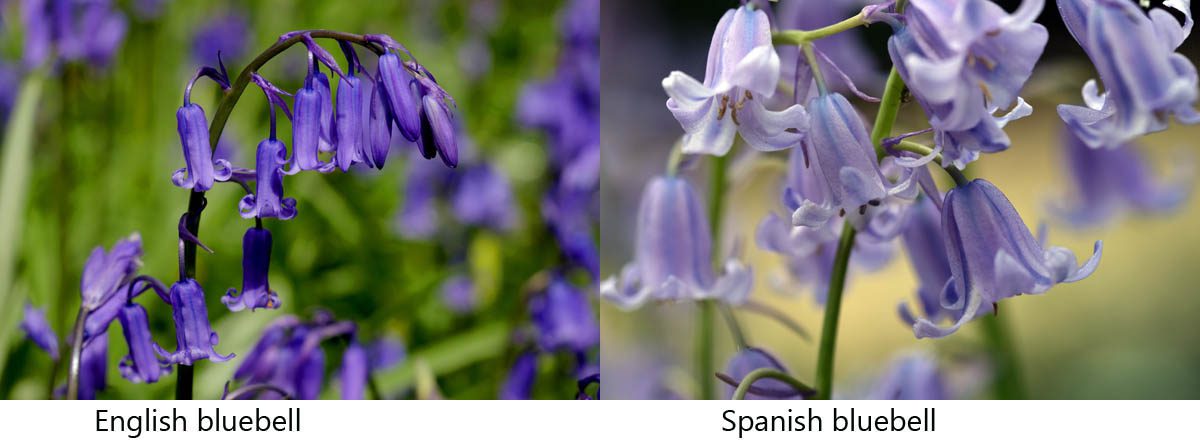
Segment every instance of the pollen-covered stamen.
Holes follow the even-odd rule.
[[[722,95],[718,111],[717,120],[723,120],[724,116],[729,105],[729,95]]]

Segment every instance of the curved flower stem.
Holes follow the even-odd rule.
[[[854,16],[828,26],[812,30],[786,30],[773,33],[772,38],[774,44],[804,45],[813,41],[819,39],[850,30],[860,26],[869,25],[861,12]]]
[[[818,396],[822,395],[821,390],[815,390],[797,379],[780,370],[769,368],[759,368],[748,373],[737,387],[732,398],[734,400],[743,400],[755,382],[759,380],[768,378],[782,381],[794,388],[802,395],[811,395],[815,393]]]
[[[697,329],[696,361],[700,392],[699,397],[706,400],[715,398],[715,381],[710,373],[715,371],[713,323],[715,311],[712,299],[699,302]],[[709,182],[709,223],[714,244],[713,257],[716,262],[721,256],[720,248],[722,220],[724,209],[725,190],[727,186],[726,175],[728,160],[732,155],[713,158]]]
[[[822,72],[819,64],[820,62],[815,53],[814,45],[810,42],[806,41],[801,46],[803,52],[817,85],[819,91],[822,96],[828,93],[828,89]]]
[[[210,143],[214,150],[219,141],[227,121],[235,106],[251,81],[252,74],[256,72],[269,61],[303,39],[306,34],[314,38],[327,38],[350,42],[363,46],[378,54],[382,54],[385,50],[376,44],[367,41],[363,35],[326,30],[309,30],[290,33],[284,38],[270,46],[251,61],[232,82],[221,99],[213,116],[209,131]],[[192,190],[189,197],[186,224],[186,230],[198,238],[201,214],[206,202],[205,193]],[[181,364],[177,370],[176,399],[191,399],[193,395],[192,387],[194,372],[194,366]],[[184,241],[184,254],[181,281],[195,277],[197,245],[190,241]]]
[[[80,307],[74,326],[72,335],[71,352],[69,360],[66,399],[71,400],[78,400],[79,380],[79,376],[81,368],[82,356],[82,351],[84,339],[84,325],[88,316],[88,312],[86,308]]]
[[[726,304],[723,303],[718,306],[718,309],[722,315],[733,337],[736,347],[740,350],[747,348],[749,346],[747,340],[739,322],[733,312],[732,308]]]

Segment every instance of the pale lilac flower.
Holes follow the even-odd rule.
[[[946,196],[942,210],[942,224],[952,277],[940,296],[942,308],[963,312],[958,320],[950,327],[941,327],[927,319],[920,319],[913,325],[916,337],[943,337],[953,333],[965,323],[991,310],[1002,299],[1022,294],[1041,294],[1057,284],[1082,280],[1095,271],[1100,261],[1102,242],[1096,241],[1094,254],[1081,266],[1076,266],[1076,256],[1069,249],[1055,246],[1047,247],[1032,235],[1012,205],[999,189],[986,180],[978,179],[952,189]]]
[[[1175,175],[1163,180],[1158,180],[1138,147],[1131,144],[1122,144],[1106,149],[1092,149],[1073,132],[1065,132],[1062,146],[1071,187],[1071,195],[1051,205],[1051,211],[1076,227],[1089,227],[1103,224],[1122,212],[1163,213],[1176,209],[1189,198],[1195,178],[1190,174],[1191,164],[1186,164],[1174,171]]]
[[[914,354],[901,357],[892,362],[887,372],[878,382],[869,394],[867,398],[875,400],[940,400],[949,399],[949,388],[946,380],[940,370],[936,360],[924,354]]]
[[[682,177],[666,176],[652,179],[644,190],[637,220],[634,260],[623,268],[619,276],[609,278],[601,284],[601,295],[622,308],[630,309],[638,307],[649,300],[692,300],[715,299],[738,305],[746,300],[753,282],[751,270],[735,258],[728,259],[724,264],[724,271],[719,275],[712,270],[713,243],[704,208],[691,185]]]
[[[679,71],[674,71],[662,81],[663,88],[670,97],[666,104],[685,131],[682,149],[684,153],[722,155],[728,153],[737,133],[751,146],[762,151],[782,150],[797,145],[808,127],[808,118],[802,106],[794,105],[780,112],[767,110],[763,101],[770,99],[775,92],[780,74],[780,59],[772,44],[771,27],[766,13],[759,9],[744,5],[725,13],[718,24],[712,39],[703,83]]]
[[[1169,0],[1143,14],[1135,2],[1124,0],[1058,0],[1059,10],[1068,29],[1094,64],[1105,90],[1102,94],[1094,78],[1084,85],[1082,91],[1086,107],[1063,105],[1058,106],[1059,115],[1076,135],[1091,148],[1111,148],[1145,134],[1166,129],[1171,114],[1186,125],[1200,122],[1200,115],[1193,106],[1198,96],[1196,67],[1188,58],[1176,51],[1190,33],[1193,24],[1189,0]]]
[[[957,320],[964,310],[949,310],[942,307],[941,298],[951,279],[951,269],[943,237],[942,216],[934,201],[925,196],[911,207],[901,236],[912,268],[916,272],[919,283],[917,293],[921,314],[925,319],[936,322],[944,319]],[[898,304],[898,311],[901,318],[910,327],[916,323],[917,318],[906,302]]]
[[[1010,120],[1029,115],[1031,109],[1017,95],[1029,77],[1046,44],[1048,35],[1045,27],[1034,22],[1044,6],[1044,0],[1025,0],[1011,15],[998,5],[987,0],[912,0],[903,13],[903,23],[889,41],[888,46],[892,61],[907,85],[924,109],[935,132],[935,151],[943,153],[943,165],[961,168],[978,157],[979,153],[1003,151],[1011,142],[1001,129]],[[1012,109],[1005,116],[993,116],[1000,109]]]

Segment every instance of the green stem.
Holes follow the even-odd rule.
[[[828,94],[827,86],[822,72],[820,68],[819,61],[815,54],[815,49],[811,42],[806,42],[801,45],[801,47],[817,85],[819,93],[822,95]]]
[[[891,135],[898,113],[902,94],[906,85],[894,67],[890,72],[886,82],[885,89],[881,99],[871,136],[877,158],[881,160],[888,155],[882,143],[884,139]]]
[[[716,398],[716,380],[710,373],[715,371],[713,323],[715,318],[714,305],[711,300],[704,300],[699,302],[696,342],[696,356],[699,393],[700,399],[708,400]],[[730,154],[725,156],[711,158],[712,162],[709,183],[709,223],[714,244],[712,252],[714,263],[720,259],[722,217],[724,210],[727,165]]]
[[[1000,320],[998,315],[990,315],[979,319],[981,328],[992,359],[995,364],[995,377],[993,381],[993,387],[995,398],[1002,399],[1026,399],[1026,391],[1020,373],[1019,365],[1011,335],[1008,331],[1008,326]]]
[[[830,399],[832,395],[833,371],[840,312],[849,260],[852,253],[856,231],[850,223],[846,222],[843,226],[842,233],[835,257],[833,269],[829,285],[818,355],[816,379],[817,389],[816,399]]]
[[[67,383],[66,399],[70,400],[74,400],[78,399],[78,391],[79,377],[81,369],[82,355],[82,351],[84,343],[84,326],[88,313],[86,308],[80,307],[74,326],[72,337]]]
[[[759,368],[748,373],[742,380],[737,387],[732,398],[734,400],[743,400],[754,383],[761,379],[774,379],[785,382],[803,395],[807,395],[815,392],[820,396],[820,391],[815,391],[804,383],[782,371],[770,368]]]
[[[788,30],[776,32],[772,34],[773,43],[777,45],[803,45],[812,41],[850,30],[860,26],[868,25],[862,13],[836,23],[825,27],[812,30]]]

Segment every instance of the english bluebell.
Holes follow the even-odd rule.
[[[213,331],[210,324],[203,290],[194,279],[186,279],[171,286],[168,297],[163,297],[171,306],[176,333],[177,345],[176,351],[169,353],[159,347],[160,356],[172,364],[194,365],[197,360],[207,359],[213,362],[224,362],[233,358],[235,354],[221,355],[214,350],[219,341],[217,333]]]
[[[489,163],[480,163],[457,172],[453,196],[451,200],[452,209],[457,219],[464,223],[501,231],[511,230],[515,226],[517,207],[507,177]]]
[[[58,336],[51,326],[46,318],[44,310],[35,307],[29,303],[25,303],[24,312],[20,326],[21,330],[25,332],[27,337],[37,346],[47,352],[52,359],[57,361],[59,356],[58,340]]]
[[[545,290],[532,299],[529,306],[533,321],[538,331],[538,341],[541,348],[548,351],[567,350],[579,352],[588,350],[600,343],[600,330],[587,295],[558,275],[554,275]]]
[[[776,89],[780,73],[780,59],[772,44],[771,27],[767,14],[759,9],[744,5],[736,9],[727,11],[715,29],[710,48],[705,76],[703,83],[679,71],[674,71],[661,82],[669,97],[666,105],[685,130],[682,151],[688,154],[710,154],[720,156],[728,152],[737,133],[753,148],[764,151],[782,150],[797,145],[808,127],[808,118],[802,106],[794,105],[780,112],[767,110],[763,102],[771,98]]]
[[[134,383],[153,383],[170,371],[169,365],[165,365],[158,357],[158,353],[164,351],[154,342],[150,329],[146,309],[138,304],[131,302],[122,307],[119,317],[123,333],[128,346],[129,352],[120,362],[119,366],[122,377]]]
[[[230,310],[235,312],[248,308],[252,310],[263,308],[268,309],[277,309],[281,303],[276,292],[270,288],[268,279],[272,244],[272,236],[268,229],[251,227],[245,233],[243,239],[243,251],[242,268],[243,280],[242,291],[239,295],[236,289],[230,288],[221,300]]]
[[[66,62],[84,62],[101,67],[109,65],[123,41],[128,28],[128,18],[109,0],[21,0],[20,15],[24,34],[24,59],[26,66],[32,68],[42,65],[51,55]]]
[[[136,233],[115,243],[110,251],[105,251],[103,247],[97,247],[92,251],[84,265],[81,281],[81,306],[89,312],[84,325],[85,339],[104,333],[112,321],[116,319],[128,296],[127,286],[132,281],[141,265],[142,246],[140,236]]]

